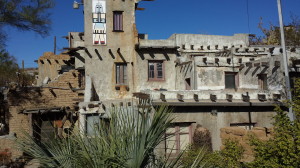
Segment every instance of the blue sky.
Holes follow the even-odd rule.
[[[261,33],[257,26],[262,16],[266,28],[271,21],[274,25],[278,23],[278,17],[277,0],[248,0],[248,13],[247,10],[247,0],[158,0],[148,2],[140,2],[139,7],[147,8],[143,11],[137,11],[136,16],[136,22],[139,33],[148,33],[150,39],[167,39],[171,34],[176,33],[206,34],[215,35],[232,35],[236,33],[249,33],[261,35]],[[82,7],[78,10],[72,9],[73,0],[56,0],[56,6],[52,11],[52,29],[50,35],[45,38],[31,32],[21,32],[15,29],[9,28],[6,29],[8,34],[7,49],[9,53],[16,57],[20,66],[23,59],[25,62],[25,67],[37,67],[33,61],[47,51],[53,51],[53,38],[57,35],[57,49],[59,50],[68,45],[67,40],[60,37],[67,35],[71,31],[83,31],[83,16]],[[300,0],[282,0],[283,16],[285,24],[290,22],[290,16],[292,13],[300,17]]]

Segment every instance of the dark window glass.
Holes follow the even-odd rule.
[[[237,73],[231,72],[225,72],[225,88],[231,88],[235,89],[237,87],[237,83],[236,79],[237,77]]]
[[[114,11],[113,14],[113,30],[116,31],[123,31],[123,12],[121,11]]]

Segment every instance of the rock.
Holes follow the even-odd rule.
[[[229,134],[237,135],[240,136],[244,136],[247,132],[244,128],[236,127],[228,127],[224,128],[226,133]]]

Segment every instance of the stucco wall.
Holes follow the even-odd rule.
[[[245,123],[255,123],[255,126],[260,127],[272,127],[272,117],[276,113],[272,111],[274,107],[232,107],[229,106],[225,107],[206,107],[200,106],[198,107],[176,107],[174,111],[175,122],[193,122],[202,126],[206,128],[210,131],[212,139],[212,146],[214,150],[219,150],[222,144],[220,136],[220,129],[224,127],[230,127],[230,124]],[[211,110],[217,110],[217,114],[213,114]]]
[[[85,21],[85,45],[86,49],[85,58],[85,72],[87,76],[91,77],[93,85],[100,99],[122,98],[131,97],[133,86],[133,74],[132,70],[134,65],[135,54],[134,47],[135,47],[137,34],[135,28],[135,14],[134,16],[135,8],[135,3],[132,1],[106,1],[106,29],[107,45],[93,45],[92,38],[93,40],[92,31],[92,1],[84,1],[84,7],[85,11],[84,15]],[[116,83],[115,70],[115,63],[127,63],[127,68],[128,86],[129,90],[123,89],[118,91],[115,87]],[[124,32],[113,32],[113,11],[123,11],[123,28]]]
[[[174,61],[176,60],[176,54],[175,52],[171,50],[164,52],[161,50],[156,49],[155,51],[154,49],[150,51],[139,51],[138,54],[135,68],[134,70],[136,75],[134,80],[135,80],[136,91],[138,92],[145,89],[149,89],[152,90],[157,89],[161,89],[174,90],[177,76],[176,75],[175,65]],[[148,61],[158,60],[163,61],[164,76],[164,80],[158,81],[152,81],[148,79]]]

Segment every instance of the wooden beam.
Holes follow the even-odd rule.
[[[216,102],[217,98],[217,96],[213,94],[210,94],[210,98],[212,102]]]
[[[254,67],[259,67],[260,65],[260,63],[254,63]]]
[[[226,98],[228,102],[232,102],[233,96],[232,94],[226,94]]]
[[[242,100],[245,102],[249,102],[250,101],[250,97],[247,91],[246,95],[244,94],[242,94]]]
[[[241,70],[246,66],[244,64],[240,64],[239,70]]]
[[[52,90],[54,89],[49,89],[50,93],[55,97],[57,97],[56,93]]]
[[[219,63],[219,58],[215,58],[215,63]]]
[[[258,94],[258,100],[261,101],[266,101],[267,99],[266,100],[266,95],[264,94]]]
[[[275,101],[279,101],[281,98],[281,94],[273,94],[273,100]]]
[[[183,101],[184,96],[181,94],[177,94],[177,98],[179,101]]]
[[[269,62],[261,62],[261,65],[265,67],[269,67]]]
[[[145,8],[138,8],[140,7],[136,8],[136,10],[145,10]]]

